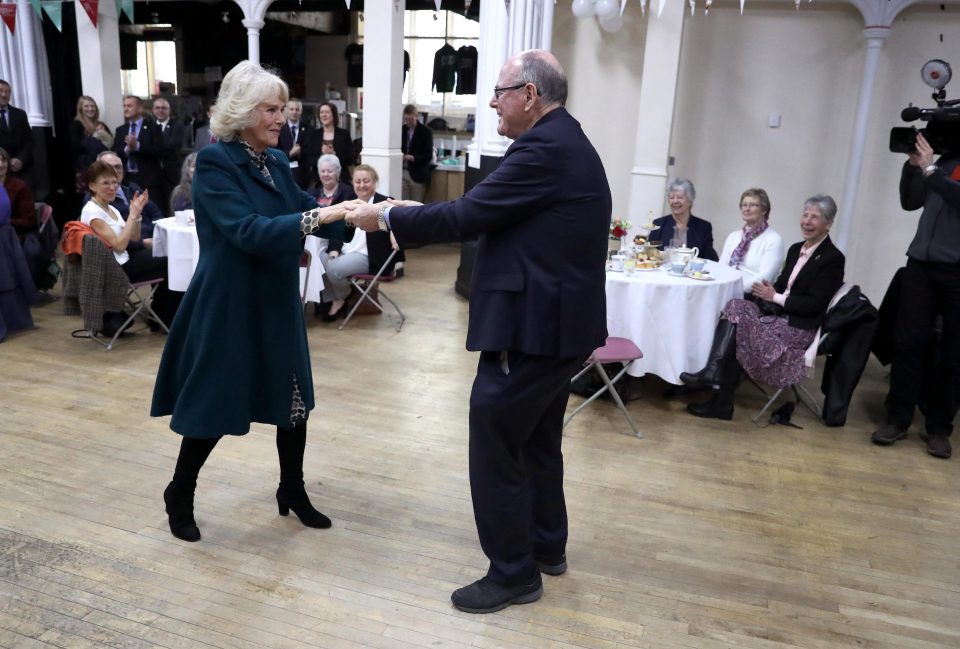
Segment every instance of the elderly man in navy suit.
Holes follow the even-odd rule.
[[[541,572],[556,576],[566,571],[567,517],[563,490],[562,425],[572,376],[606,337],[604,260],[611,213],[611,195],[602,162],[578,123],[565,109],[567,81],[559,62],[547,51],[531,50],[513,56],[503,65],[490,104],[499,116],[498,132],[514,140],[497,169],[457,201],[419,205],[410,201],[349,206],[347,220],[368,231],[391,229],[400,245],[478,238],[478,250],[472,279],[467,349],[481,352],[470,401],[470,481],[479,540],[491,564],[485,577],[453,593],[452,600],[457,609],[474,613],[494,612],[512,604],[534,602],[542,596]]]

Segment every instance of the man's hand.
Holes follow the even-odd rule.
[[[928,142],[921,133],[918,133],[914,152],[908,155],[910,163],[922,169],[934,164],[934,151]]]
[[[129,133],[125,138],[125,142],[128,150],[133,151],[137,151],[139,143],[137,137]]]
[[[300,144],[295,144],[291,149],[289,153],[289,159],[295,159],[299,157],[301,150]]]
[[[367,232],[376,232],[380,230],[378,220],[378,214],[380,209],[385,203],[372,204],[364,202],[351,202],[349,203],[342,203],[347,211],[346,222]]]
[[[399,207],[411,207],[420,206],[424,204],[418,201],[408,200],[400,200],[392,198],[388,198],[388,202],[394,206]]]

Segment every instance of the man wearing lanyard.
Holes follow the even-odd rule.
[[[290,161],[290,165],[295,180],[302,189],[308,188],[314,179],[309,177],[311,165],[305,160],[302,152],[301,143],[307,141],[310,129],[301,120],[303,110],[301,101],[292,97],[287,103],[285,109],[286,122],[281,128],[278,143],[278,148],[285,152]]]

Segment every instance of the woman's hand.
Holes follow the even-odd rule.
[[[325,144],[322,144],[321,152],[324,154],[335,154],[335,151],[333,145],[324,143]]]
[[[757,282],[753,284],[751,292],[754,297],[772,302],[776,292],[772,284],[768,280],[764,280],[761,282]]]
[[[127,222],[139,224],[142,217],[142,211],[149,200],[148,191],[145,190],[141,192],[135,193],[131,200]]]
[[[320,224],[326,224],[345,219],[346,211],[342,205],[343,204],[338,204],[322,208],[318,208],[315,210],[320,218]]]

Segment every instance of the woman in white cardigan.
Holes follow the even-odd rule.
[[[718,263],[733,267],[741,274],[744,294],[750,294],[754,283],[766,280],[772,283],[778,277],[784,262],[786,251],[782,237],[769,225],[770,203],[767,193],[762,188],[751,188],[743,192],[740,201],[741,214],[744,224],[742,228],[733,232],[727,237]]]

